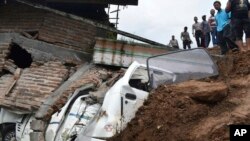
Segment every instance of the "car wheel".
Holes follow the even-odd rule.
[[[2,141],[16,141],[16,138],[15,133],[16,135],[15,130],[15,126],[13,125],[9,126],[8,126],[4,129],[3,134]]]

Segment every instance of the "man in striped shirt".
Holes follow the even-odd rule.
[[[215,11],[216,10],[212,9],[210,11],[211,16],[209,18],[208,22],[210,26],[211,30],[211,34],[213,46],[217,46],[218,42],[217,44],[217,33],[216,26],[215,15]]]

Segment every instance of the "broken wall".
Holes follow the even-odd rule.
[[[15,2],[11,2],[6,5],[0,5],[0,33],[5,33],[16,32],[18,33],[23,32],[38,31],[38,35],[37,39],[40,40],[58,45],[61,47],[80,51],[85,52],[91,53],[95,42],[96,33],[98,29],[94,26],[90,24],[70,18],[66,16],[59,15],[55,13],[40,9],[36,8],[23,4]]]

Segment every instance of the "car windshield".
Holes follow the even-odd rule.
[[[218,75],[218,72],[216,64],[213,61],[211,57],[207,52],[207,51],[201,48],[196,49],[179,51],[175,52],[171,52],[166,54],[159,55],[148,58],[147,62],[148,74],[151,86],[151,87],[155,88],[160,85],[164,83],[176,83],[192,79],[199,79],[211,76]]]

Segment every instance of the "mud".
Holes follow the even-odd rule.
[[[197,81],[192,80],[187,82],[171,85],[163,85],[159,87],[151,93],[148,99],[136,114],[136,117],[129,123],[127,127],[122,133],[111,139],[108,140],[113,141],[229,141],[229,125],[234,124],[250,124],[250,55],[250,51],[242,53],[230,54],[223,57],[218,56],[214,58],[218,66],[220,72],[219,76]],[[211,50],[212,54],[217,50]]]

